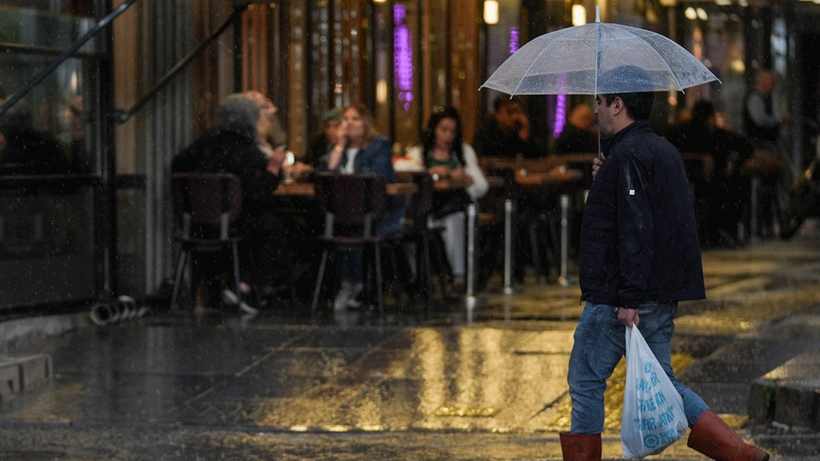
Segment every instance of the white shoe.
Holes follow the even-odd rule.
[[[351,295],[347,302],[347,308],[356,308],[361,307],[362,303],[356,298],[362,293],[363,289],[363,283],[358,283],[353,286],[352,292],[351,290]]]
[[[363,284],[359,283],[355,284],[349,281],[343,281],[341,287],[334,300],[333,305],[334,310],[337,311],[343,310],[349,307],[358,307],[362,304],[355,298],[363,291]]]
[[[239,306],[240,310],[248,314],[254,315],[258,314],[259,310],[255,308],[243,301],[239,303],[239,297],[234,292],[229,289],[224,289],[222,293],[222,298],[225,303],[235,305],[239,304]]]

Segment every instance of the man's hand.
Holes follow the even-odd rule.
[[[530,125],[528,117],[522,112],[518,112],[515,117],[514,126],[519,138],[523,141],[529,141],[529,133]]]
[[[284,146],[280,145],[271,151],[269,157],[267,166],[266,170],[275,175],[279,174],[282,164],[286,157],[286,151]]]
[[[291,176],[295,179],[301,180],[307,178],[309,174],[313,172],[313,167],[305,163],[298,162],[292,166],[290,172]]]
[[[633,325],[638,326],[639,322],[639,318],[638,309],[631,309],[622,307],[618,309],[618,318],[624,325],[628,327],[632,327]]]
[[[593,159],[592,174],[593,178],[595,178],[600,167],[605,159],[605,157],[602,152],[600,155]]]
[[[332,170],[336,168],[340,164],[342,157],[346,140],[339,139],[332,149],[330,155],[328,163],[328,167]]]

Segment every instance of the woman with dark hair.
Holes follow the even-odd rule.
[[[408,151],[408,155],[416,165],[426,168],[428,172],[436,178],[448,178],[457,183],[468,184],[465,189],[437,198],[435,206],[434,215],[445,228],[444,239],[448,259],[452,272],[452,285],[451,296],[456,297],[463,295],[465,286],[465,221],[464,210],[465,202],[475,201],[486,193],[489,186],[485,176],[479,167],[476,154],[472,147],[463,141],[461,118],[457,110],[451,107],[441,107],[434,110],[422,135],[422,145],[413,147]]]

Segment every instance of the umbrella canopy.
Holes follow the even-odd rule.
[[[535,38],[522,47],[505,61],[480,88],[488,88],[512,95],[557,94],[605,94],[672,90],[681,91],[685,88],[717,80],[716,76],[690,53],[675,42],[659,34],[639,28],[596,21],[590,24],[562,29]],[[622,73],[619,69],[637,69],[644,71]]]

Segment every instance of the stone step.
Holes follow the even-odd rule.
[[[789,426],[809,429],[813,431],[820,431],[820,366],[820,349],[797,356],[753,382],[749,400],[749,415],[753,420],[779,423]]]
[[[51,357],[46,354],[35,354],[33,355],[7,356],[0,356],[0,403],[8,401],[17,395],[35,388],[51,380],[53,375]]]

